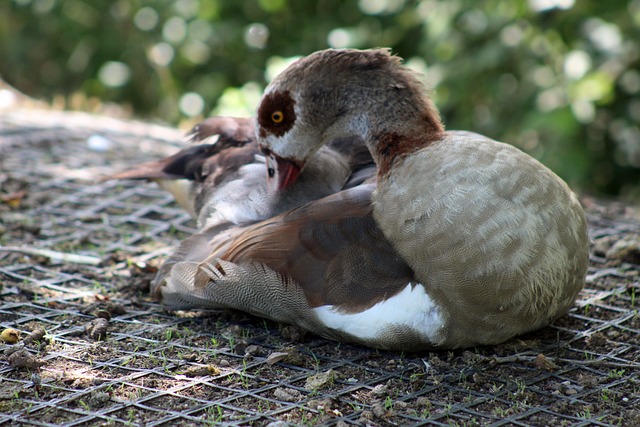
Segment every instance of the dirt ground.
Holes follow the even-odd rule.
[[[0,343],[0,425],[76,426],[95,425],[223,425],[246,426],[324,425],[542,426],[640,426],[640,319],[638,315],[640,292],[640,210],[620,203],[581,198],[588,213],[593,246],[587,286],[573,310],[554,325],[496,346],[457,351],[414,354],[386,352],[325,340],[291,326],[281,325],[238,312],[220,311],[169,312],[148,296],[149,281],[173,245],[193,231],[194,222],[151,182],[99,182],[99,178],[130,165],[164,156],[182,145],[180,130],[85,115],[16,109],[0,113],[0,327],[7,342]]]

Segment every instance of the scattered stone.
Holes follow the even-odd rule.
[[[268,356],[266,361],[268,365],[272,365],[279,362],[284,362],[289,364],[298,366],[303,364],[304,361],[299,352],[296,348],[292,347],[283,348],[282,351],[273,352]]]
[[[268,365],[272,365],[278,362],[285,360],[289,355],[289,353],[285,352],[273,352],[267,357],[266,362]]]
[[[10,365],[15,368],[18,369],[24,368],[29,369],[36,369],[45,364],[45,362],[29,353],[26,349],[22,348],[10,354],[7,359]]]
[[[249,345],[245,348],[244,352],[244,356],[247,357],[252,357],[258,355],[263,352],[262,351],[262,350],[259,346],[255,345]]]
[[[290,426],[290,424],[284,421],[278,420],[280,421],[275,421],[270,423],[265,426],[267,427],[286,427]]]
[[[88,403],[91,407],[95,408],[99,408],[104,406],[111,400],[110,395],[106,392],[100,391],[96,391],[91,393]]]
[[[582,387],[589,388],[593,388],[597,386],[598,384],[598,378],[592,375],[586,374],[582,374],[578,376],[577,381]]]
[[[333,384],[335,379],[335,371],[331,369],[325,372],[320,372],[310,377],[308,377],[305,383],[305,388],[309,390],[317,390],[325,388]]]
[[[561,393],[565,395],[574,395],[583,390],[584,390],[584,387],[577,385],[572,384],[571,381],[566,380],[560,383],[555,386],[554,388],[556,388],[557,392]]]
[[[558,367],[551,359],[547,358],[544,354],[540,353],[541,354],[538,354],[534,362],[535,366],[539,369],[549,371],[553,371],[557,369],[558,369]]]
[[[208,364],[207,367],[208,373],[209,371],[209,375],[219,375],[221,372],[221,370],[216,366],[212,364]]]
[[[386,418],[388,414],[382,403],[378,402],[377,402],[372,405],[372,411],[373,415],[377,418]]]
[[[334,401],[330,398],[324,398],[322,399],[312,399],[308,401],[306,406],[312,409],[315,409],[319,411],[323,411],[327,408],[329,408],[333,405]]]
[[[384,384],[378,384],[371,390],[371,394],[374,396],[379,397],[383,397],[387,395],[387,393],[388,387]]]
[[[607,235],[594,240],[593,249],[594,254],[598,256],[604,257],[609,250],[618,239],[616,236],[611,235]]]
[[[111,315],[108,310],[100,309],[94,312],[94,315],[98,318],[102,318],[107,320],[108,321],[112,320],[111,319]]]
[[[233,348],[234,353],[238,355],[245,355],[246,351],[246,349],[250,346],[246,340],[242,339],[241,339],[234,343],[235,344]]]
[[[220,359],[218,362],[218,366],[221,367],[230,367],[231,365],[229,361],[225,359]]]
[[[338,420],[336,423],[336,427],[347,427],[350,425],[343,420]]]
[[[187,354],[183,354],[182,356],[182,360],[189,362],[202,362],[203,358],[197,353],[189,353]]]
[[[123,305],[114,302],[108,301],[105,305],[105,309],[113,316],[117,316],[126,314],[127,312]]]
[[[85,389],[91,387],[93,383],[93,379],[84,377],[79,377],[75,378],[68,378],[63,381],[71,387],[71,388],[78,389]]]
[[[25,345],[30,345],[34,343],[37,343],[42,341],[46,334],[46,330],[41,326],[37,326],[27,337],[25,337],[24,341]]]
[[[85,326],[85,333],[92,339],[96,341],[102,341],[106,339],[108,326],[108,321],[103,318],[97,318],[92,320],[87,324]]]
[[[330,416],[333,417],[342,417],[343,415],[341,411],[337,409],[325,408],[325,413]]]
[[[634,264],[640,264],[640,235],[629,234],[631,235],[626,235],[621,239],[614,243],[606,253],[606,258],[614,265],[618,265],[624,262]]]
[[[212,375],[217,375],[221,373],[221,370],[216,366],[212,364],[201,366],[192,366],[188,367],[184,373],[184,375],[191,378],[196,377]]]
[[[0,334],[0,341],[2,341],[9,344],[14,344],[18,342],[20,337],[20,332],[17,330],[13,328],[5,328]]]
[[[287,402],[296,402],[301,398],[301,393],[294,389],[276,388],[273,393],[275,398]]]

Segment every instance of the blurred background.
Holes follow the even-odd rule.
[[[640,200],[640,0],[575,1],[571,0],[332,0],[301,1],[285,0],[7,0],[0,2],[0,78],[26,94],[71,109],[95,110],[112,103],[120,106],[132,116],[184,127],[203,117],[215,114],[252,116],[265,84],[295,58],[328,47],[390,47],[410,66],[424,73],[448,129],[467,129],[514,144],[545,163],[578,190],[594,195],[613,195]]]

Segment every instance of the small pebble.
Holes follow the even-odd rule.
[[[111,319],[111,314],[106,310],[105,310],[99,309],[101,310],[96,310],[94,314],[97,318],[102,318],[107,320],[108,321],[112,320]]]
[[[268,365],[272,365],[276,363],[284,360],[289,356],[289,352],[273,352],[267,357],[266,362]]]
[[[209,371],[207,366],[190,366],[184,371],[184,375],[190,378],[205,376],[209,375]]]
[[[385,396],[387,393],[387,386],[383,384],[378,384],[372,389],[371,394],[375,396],[380,397]]]
[[[310,377],[308,377],[305,383],[305,388],[309,390],[316,390],[324,388],[329,386],[334,383],[335,376],[335,372],[330,368],[327,372],[320,372]]]
[[[46,330],[43,327],[39,326],[31,332],[24,340],[25,345],[31,345],[32,343],[36,343],[42,341],[46,334]]]
[[[9,355],[7,359],[9,363],[12,367],[20,369],[20,368],[33,369],[39,368],[40,366],[45,365],[43,361],[30,354],[26,349],[23,348],[17,351],[16,351]]]
[[[374,403],[372,406],[372,411],[374,416],[378,418],[385,418],[387,414],[386,410],[385,409],[382,404],[378,402],[379,403]]]
[[[0,334],[0,340],[9,344],[14,344],[18,342],[19,341],[20,333],[18,330],[11,328],[5,328]]]
[[[606,253],[607,259],[611,261],[612,265],[618,265],[623,262],[638,264],[640,263],[640,235],[629,234],[624,237],[613,244]]]
[[[85,333],[92,339],[96,341],[101,341],[106,339],[108,326],[108,321],[103,318],[97,318],[92,320],[92,321],[85,325]]]
[[[110,399],[110,395],[106,392],[100,391],[96,391],[91,394],[89,400],[90,405],[94,407],[101,407],[105,405]]]
[[[244,356],[246,357],[250,357],[258,355],[262,352],[259,346],[255,345],[250,345],[245,348],[244,352]]]
[[[298,401],[300,397],[300,393],[296,390],[292,389],[276,388],[273,393],[275,398],[287,402],[294,402]]]

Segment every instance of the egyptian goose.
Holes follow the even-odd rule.
[[[265,173],[265,165],[268,161],[261,154],[255,137],[254,120],[249,118],[211,117],[196,125],[187,135],[192,145],[167,158],[137,165],[126,171],[109,176],[104,179],[139,179],[154,180],[164,189],[172,194],[176,200],[196,220],[199,229],[214,227],[221,224],[246,225],[269,218],[277,214],[360,183],[375,174],[375,166],[367,149],[361,140],[350,138],[337,139],[317,152],[312,165],[307,168],[295,185],[282,192],[269,192],[269,186],[279,182],[277,166],[275,162]]]
[[[364,140],[378,168],[377,182],[351,188],[225,236],[219,235],[208,243],[209,256],[175,263],[158,284],[167,305],[187,307],[229,307],[301,326],[326,337],[392,350],[446,349],[500,343],[512,337],[545,326],[567,312],[584,284],[588,258],[588,238],[584,212],[574,194],[560,178],[532,157],[511,146],[471,132],[445,132],[438,113],[416,75],[385,49],[373,50],[324,50],[299,60],[274,79],[267,88],[257,110],[258,142],[268,161],[277,163],[279,192],[294,184],[299,173],[312,166],[314,153],[337,138],[356,137]]]

